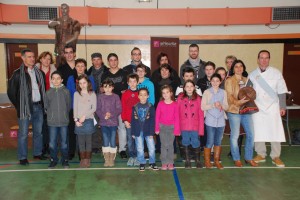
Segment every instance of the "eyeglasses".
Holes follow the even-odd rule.
[[[140,56],[142,54],[140,53],[133,53],[132,55],[136,56]]]

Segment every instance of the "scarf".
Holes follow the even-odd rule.
[[[95,67],[92,67],[92,71],[91,74],[93,77],[96,84],[96,90],[98,94],[99,92],[99,88],[101,84],[101,77],[104,71],[104,67],[103,65],[99,68],[101,69],[95,69]]]
[[[30,84],[32,83],[27,83],[26,74],[26,68],[23,63],[20,68],[20,119],[26,119],[31,118],[30,104],[31,102],[28,95],[29,95],[31,87],[28,87],[28,84],[32,85]],[[39,90],[41,94],[41,97],[45,105],[46,103],[47,105],[47,100],[45,90],[44,80],[42,72],[39,70],[37,66],[34,66],[33,69],[34,69],[36,78],[39,85]]]
[[[190,58],[188,59],[193,68],[199,67],[200,59],[199,58],[195,59],[192,59]]]

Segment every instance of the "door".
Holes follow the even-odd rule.
[[[299,85],[300,55],[300,44],[285,44],[284,47],[284,55],[283,64],[284,62],[283,71],[283,75],[287,85],[288,90],[292,92],[294,95],[294,104],[296,104],[300,105],[300,89]],[[293,111],[291,112],[290,112],[292,117],[298,117],[298,119],[300,115],[300,111]]]
[[[26,48],[28,48],[32,50],[35,54],[36,59],[38,56],[38,49],[37,44],[6,44],[7,65],[7,79],[11,79],[10,78],[15,70],[19,68],[23,61],[22,62],[21,55],[21,51]]]

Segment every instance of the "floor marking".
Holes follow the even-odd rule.
[[[47,172],[54,171],[86,171],[105,170],[136,170],[138,173],[138,167],[135,168],[131,167],[125,168],[121,168],[115,167],[117,168],[73,168],[65,169],[61,168],[57,169],[31,169],[13,170],[0,170],[0,173],[19,172],[43,172],[49,171]],[[287,169],[300,169],[300,167],[281,167],[283,168],[277,167],[242,167],[240,168],[232,166],[233,167],[224,167],[225,171],[227,169],[237,169],[235,170],[250,169],[256,170],[261,169],[276,169],[280,170]],[[176,169],[180,169],[180,170],[184,169],[185,171],[185,167],[176,167]],[[191,167],[194,169],[196,169],[196,167]],[[200,170],[206,170],[205,168],[204,168]],[[145,169],[151,171],[153,171],[150,169]],[[199,171],[199,170],[195,170],[195,171]],[[214,168],[214,169],[218,170],[215,168]],[[159,170],[162,171],[164,170]],[[25,165],[24,167],[26,167]]]
[[[179,179],[177,175],[177,172],[175,168],[173,171],[173,176],[176,186],[178,194],[178,196],[180,200],[184,200],[184,196],[182,191]]]

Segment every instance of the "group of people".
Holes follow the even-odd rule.
[[[18,158],[21,165],[28,165],[27,154],[28,127],[31,121],[33,132],[33,158],[42,160],[46,159],[43,149],[49,147],[50,153],[50,161],[49,168],[54,168],[58,163],[58,142],[60,143],[61,157],[61,163],[64,168],[69,168],[69,160],[73,158],[77,148],[79,151],[80,167],[90,167],[92,150],[101,148],[104,156],[104,167],[113,167],[118,151],[122,159],[128,159],[127,166],[138,166],[140,171],[144,171],[146,166],[145,151],[149,156],[149,169],[158,170],[155,156],[157,152],[161,153],[161,170],[174,170],[174,153],[176,153],[178,143],[181,155],[185,161],[185,168],[191,168],[191,159],[195,160],[196,168],[203,168],[200,158],[200,151],[204,151],[205,168],[212,168],[212,162],[218,169],[223,169],[220,158],[222,140],[227,118],[229,122],[230,132],[230,145],[232,158],[236,167],[243,167],[238,142],[241,125],[246,135],[244,160],[246,164],[255,167],[261,162],[265,162],[267,157],[265,142],[271,142],[271,157],[274,164],[279,167],[284,167],[284,163],[280,160],[281,144],[285,139],[281,118],[285,113],[285,94],[287,90],[282,74],[276,69],[269,66],[270,52],[263,50],[258,53],[258,68],[248,75],[245,65],[242,60],[237,59],[233,56],[227,56],[225,60],[228,69],[221,67],[217,68],[213,62],[209,61],[205,62],[199,58],[199,48],[197,44],[190,44],[189,49],[189,58],[180,68],[180,77],[170,64],[168,55],[162,52],[156,57],[159,68],[151,73],[150,68],[142,63],[141,49],[134,47],[131,52],[131,64],[120,69],[118,54],[110,53],[107,57],[108,67],[104,65],[101,53],[95,53],[91,54],[92,66],[87,70],[87,61],[80,58],[76,59],[76,53],[73,47],[68,45],[64,47],[64,55],[65,61],[56,69],[53,65],[53,58],[51,52],[43,52],[38,58],[36,62],[34,53],[29,49],[25,49],[21,52],[23,63],[14,73],[9,81],[7,93],[9,98],[17,110],[19,127],[18,138]],[[244,96],[239,98],[239,91],[245,87],[252,87],[256,92],[256,104],[260,111],[253,114],[241,113],[240,108],[250,100]],[[253,152],[254,146],[257,156],[253,159]],[[118,138],[118,150],[115,139]]]

